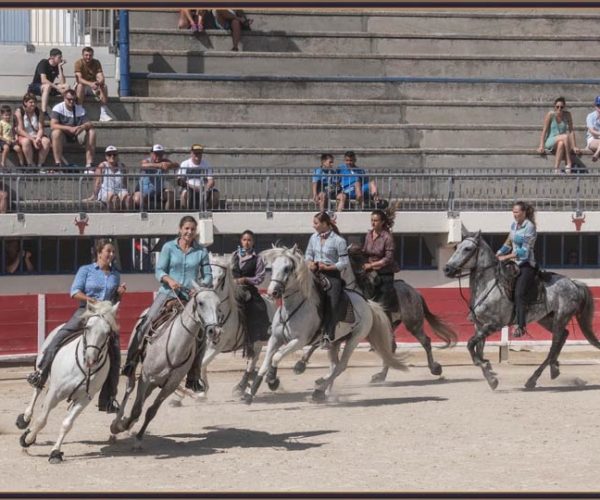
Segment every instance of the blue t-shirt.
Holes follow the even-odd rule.
[[[337,170],[320,167],[313,171],[312,182],[317,184],[317,189],[319,192],[328,190],[335,187],[339,182],[337,175]]]
[[[120,275],[115,269],[111,270],[109,274],[105,274],[96,263],[82,266],[78,270],[70,290],[71,298],[79,291],[88,296],[100,301],[108,300],[113,302],[116,297],[116,292],[120,283]]]
[[[352,169],[348,168],[345,164],[338,166],[337,172],[343,192],[352,198],[356,198],[356,182],[361,182],[363,197],[368,196],[369,194],[369,179],[364,169],[356,167]]]

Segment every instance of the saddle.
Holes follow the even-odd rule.
[[[510,300],[514,302],[515,287],[517,278],[520,272],[518,265],[513,261],[501,261],[498,266],[498,282],[499,286]],[[527,305],[545,302],[546,294],[545,283],[549,282],[552,278],[553,273],[541,270],[537,267],[534,282],[534,286],[529,289],[525,298]]]
[[[173,318],[177,315],[183,310],[183,306],[181,305],[180,301],[175,298],[166,301],[160,313],[157,318],[153,321],[151,325],[150,332],[155,332],[159,330],[166,322]]]

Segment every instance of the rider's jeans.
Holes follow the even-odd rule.
[[[517,325],[523,329],[526,325],[526,295],[528,290],[534,285],[535,270],[529,263],[525,263],[520,266],[520,274],[518,275],[515,287],[515,308]]]

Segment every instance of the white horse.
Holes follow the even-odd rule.
[[[85,324],[83,335],[72,340],[60,349],[54,358],[48,384],[48,388],[42,407],[29,428],[20,436],[20,445],[25,448],[33,444],[38,434],[46,424],[49,413],[59,402],[65,399],[71,402],[67,416],[63,421],[58,439],[50,453],[49,462],[54,464],[62,462],[64,453],[60,451],[65,436],[71,429],[75,420],[102,387],[109,372],[110,362],[108,355],[108,343],[110,331],[118,331],[115,317],[119,304],[113,305],[109,300],[93,304],[88,303],[86,310],[81,317]],[[30,403],[23,414],[19,414],[16,425],[23,430],[31,421],[35,404],[43,389],[35,389]],[[63,324],[53,330],[46,339],[36,360],[36,366],[41,359],[45,348],[51,339],[65,325]]]
[[[162,388],[153,403],[146,412],[144,422],[136,436],[135,449],[140,448],[145,430],[163,402],[178,386],[191,367],[196,354],[196,340],[198,336],[210,335],[217,340],[220,333],[220,299],[213,290],[197,289],[196,293],[189,301],[180,313],[176,314],[154,332],[147,345],[139,379],[136,398],[129,417],[123,418],[127,401],[135,386],[135,374],[129,377],[124,397],[119,412],[110,427],[111,433],[115,435],[131,428],[140,417],[145,401],[156,387]],[[133,329],[134,333],[138,325],[136,324]]]
[[[272,322],[272,331],[264,361],[252,386],[244,395],[245,401],[250,405],[266,373],[268,383],[271,389],[279,384],[277,376],[277,366],[284,357],[292,352],[302,348],[317,338],[321,322],[319,314],[321,298],[319,291],[303,255],[295,245],[292,249],[276,248],[262,252],[265,259],[271,263],[271,281],[267,291],[272,298],[282,298],[282,305],[276,312]],[[350,323],[340,322],[337,327],[334,340],[328,352],[331,366],[330,373],[324,378],[317,379],[312,397],[316,401],[324,400],[336,377],[345,370],[352,353],[360,341],[368,336],[369,340],[385,363],[394,369],[407,370],[403,356],[394,355],[391,349],[392,333],[390,323],[381,306],[371,301],[367,301],[357,292],[346,290],[354,312],[354,321]],[[339,350],[342,340],[346,343],[340,360]]]

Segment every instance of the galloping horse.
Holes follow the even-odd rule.
[[[108,300],[92,304],[88,303],[85,311],[81,316],[84,323],[83,335],[72,340],[63,346],[54,358],[48,384],[48,389],[41,409],[31,425],[20,437],[20,445],[25,448],[33,444],[38,434],[46,424],[49,413],[59,402],[65,399],[71,402],[67,416],[63,421],[58,439],[50,453],[49,462],[55,464],[63,461],[63,453],[60,449],[66,435],[71,429],[75,420],[101,388],[109,372],[110,362],[108,355],[108,341],[110,333],[118,330],[115,317],[119,304],[113,305]],[[18,428],[25,429],[31,421],[35,404],[43,389],[34,389],[34,394],[24,413],[19,415],[16,424]],[[36,366],[41,359],[45,348],[51,339],[64,325],[63,324],[53,330],[46,339],[36,361]]]
[[[125,394],[119,412],[110,427],[111,433],[115,435],[131,428],[141,414],[145,401],[156,387],[162,388],[153,403],[146,412],[144,422],[136,436],[135,448],[139,448],[147,426],[154,417],[163,401],[175,390],[192,365],[196,352],[196,338],[200,335],[211,335],[216,341],[220,332],[219,320],[220,314],[219,309],[220,301],[216,293],[212,290],[198,288],[195,295],[188,302],[180,313],[176,314],[154,332],[148,343],[141,369],[136,398],[129,417],[123,418],[126,402],[135,386],[135,373],[129,377]],[[132,331],[135,332],[138,327],[137,323]]]
[[[267,291],[272,298],[282,298],[282,305],[276,312],[272,322],[272,331],[264,361],[250,390],[246,391],[244,398],[247,403],[251,403],[265,375],[270,388],[274,390],[279,384],[277,376],[277,367],[282,358],[292,352],[303,347],[318,338],[318,333],[321,322],[319,315],[321,297],[304,257],[295,244],[292,249],[282,248],[275,248],[262,253],[266,261],[271,263],[271,281]],[[337,327],[334,341],[328,351],[331,367],[330,373],[324,378],[317,379],[312,397],[317,401],[324,400],[336,377],[346,369],[350,357],[360,340],[367,337],[386,364],[396,369],[407,370],[402,356],[393,355],[391,348],[391,326],[381,306],[371,301],[366,301],[358,292],[346,291],[354,312],[354,320],[350,323],[340,322]],[[341,359],[339,359],[340,343],[345,340],[345,344]]]
[[[398,310],[391,313],[392,325],[394,331],[402,322],[410,333],[418,340],[425,350],[430,371],[434,375],[442,375],[442,366],[433,359],[431,340],[426,334],[423,327],[426,319],[436,335],[445,343],[441,348],[451,347],[455,345],[458,335],[450,326],[430,311],[423,296],[409,284],[402,280],[394,280],[394,287],[399,305]],[[362,267],[366,260],[361,248],[352,245],[348,248],[351,267],[345,269],[343,275],[348,288],[364,292],[367,297],[373,296],[377,275],[375,271],[365,272]],[[306,367],[307,362],[317,346],[315,344],[296,364],[294,368],[296,373],[302,373]],[[381,382],[385,380],[388,372],[388,367],[384,364],[382,371],[372,377],[371,382]]]
[[[492,333],[511,323],[513,318],[513,303],[500,283],[499,268],[500,264],[493,251],[483,239],[480,231],[466,236],[458,246],[444,268],[444,272],[447,277],[459,277],[466,271],[469,275],[471,295],[469,319],[475,324],[475,333],[467,345],[475,366],[480,366],[487,381],[493,390],[498,386],[498,380],[489,361],[482,356],[486,338]],[[550,277],[544,280],[545,297],[543,301],[528,306],[527,315],[528,322],[537,322],[552,333],[552,344],[547,357],[526,382],[525,387],[531,389],[535,387],[538,379],[546,366],[550,365],[552,379],[559,376],[558,357],[569,333],[566,327],[571,318],[575,316],[586,339],[595,347],[600,349],[600,342],[595,335],[592,328],[592,322],[594,311],[594,301],[591,292],[585,284],[555,273],[548,273]]]

